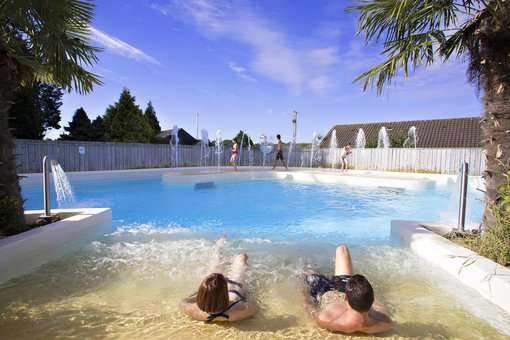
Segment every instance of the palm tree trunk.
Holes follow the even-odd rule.
[[[1,211],[0,236],[17,232],[24,229],[25,223],[23,208],[23,203],[16,168],[14,152],[14,142],[9,129],[8,122],[8,113],[11,106],[15,90],[19,84],[19,66],[15,60],[9,57],[0,40],[0,189]]]
[[[486,181],[486,205],[484,215],[484,227],[489,228],[497,223],[492,210],[500,201],[499,189],[506,181],[505,175],[510,165],[510,33],[508,29],[510,25],[510,16],[504,14],[510,12],[510,4],[507,2],[500,5],[507,8],[502,15],[493,17],[482,24],[480,32],[482,73],[482,82],[484,90],[484,105],[485,115],[482,121],[482,132],[486,155],[486,168],[484,176]]]

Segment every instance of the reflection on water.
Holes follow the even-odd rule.
[[[281,242],[258,238],[232,239],[227,244],[226,251],[229,256],[245,250],[249,255],[250,269],[247,283],[260,304],[261,310],[255,318],[231,325],[208,325],[190,320],[177,310],[179,299],[191,293],[205,274],[213,240],[195,234],[189,230],[172,229],[164,232],[145,225],[133,230],[120,230],[92,243],[78,253],[46,265],[32,273],[12,281],[0,288],[0,332],[5,339],[70,337],[91,338],[132,338],[143,339],[166,338],[207,339],[277,339],[334,338],[343,337],[317,328],[304,313],[299,288],[298,277],[306,265],[318,270],[332,272],[334,245],[320,241],[298,242]],[[355,270],[362,272],[372,281],[377,294],[387,305],[396,324],[394,331],[385,336],[389,338],[487,338],[496,339],[505,337],[492,327],[463,308],[461,302],[466,299],[477,305],[480,313],[495,313],[492,306],[479,297],[465,290],[453,294],[439,287],[454,285],[441,273],[429,268],[406,251],[389,245],[357,246],[352,248]],[[493,318],[502,324],[509,321],[502,314]]]

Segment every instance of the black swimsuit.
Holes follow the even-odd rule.
[[[209,313],[206,322],[210,322],[214,321],[215,318],[219,317],[223,317],[227,319],[229,319],[229,315],[225,313],[228,311],[237,304],[241,302],[245,302],[246,298],[236,290],[229,290],[229,293],[233,293],[237,295],[240,299],[228,305],[228,307],[224,310],[220,312],[213,313]]]
[[[281,150],[277,151],[276,158],[276,160],[282,160],[282,161],[284,160],[283,156],[283,152],[284,151]]]
[[[347,282],[351,277],[351,275],[347,275],[329,276],[317,274],[309,274],[305,276],[304,280],[309,294],[313,299],[315,303],[318,303],[321,295],[329,291],[338,291],[344,293]]]
[[[208,316],[206,322],[208,323],[213,321],[218,317],[223,317],[227,319],[229,319],[229,315],[225,313],[228,311],[237,304],[241,302],[246,302],[247,300],[245,296],[244,296],[236,290],[229,290],[228,293],[233,293],[239,297],[239,300],[237,300],[228,305],[228,307],[224,310],[220,312],[212,313],[208,313]],[[240,288],[242,288],[242,284],[236,282],[229,279],[227,279],[228,283],[231,284],[238,286]]]

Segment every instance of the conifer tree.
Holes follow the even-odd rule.
[[[159,122],[157,118],[156,113],[151,101],[149,101],[146,109],[144,115],[152,129],[154,133],[154,135],[156,135],[161,132],[161,128]]]
[[[92,122],[91,127],[90,137],[90,141],[104,141],[105,139],[104,121],[102,117],[101,116],[97,116]]]
[[[118,142],[144,143],[148,143],[151,141],[153,134],[152,129],[139,106],[135,102],[135,97],[131,95],[128,89],[124,88],[120,96],[119,101],[107,108],[104,118],[105,136],[107,140]]]
[[[9,126],[17,138],[24,139],[40,139],[44,138],[46,131],[51,128],[60,129],[61,112],[62,98],[63,94],[62,89],[56,86],[35,82],[34,84],[22,86],[16,92],[14,102],[10,109],[9,114],[11,118],[9,121]]]
[[[73,116],[72,121],[69,122],[69,126],[63,129],[68,133],[60,135],[60,139],[65,140],[73,140],[86,141],[90,140],[92,125],[90,120],[87,114],[83,108],[78,108]]]

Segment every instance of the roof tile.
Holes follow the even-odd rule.
[[[385,126],[390,136],[407,137],[408,131],[410,127],[415,126],[418,138],[417,146],[424,148],[451,148],[474,147],[481,147],[481,131],[479,123],[480,117],[468,117],[466,118],[402,121],[351,124],[343,125],[336,125],[330,130],[321,143],[321,148],[329,147],[331,135],[333,128],[336,130],[337,140],[337,146],[343,146],[351,142],[354,145],[357,133],[360,128],[364,130],[367,141],[377,141],[379,131],[381,127]]]

